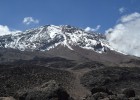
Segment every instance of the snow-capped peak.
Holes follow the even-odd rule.
[[[39,50],[44,51],[49,50],[58,46],[59,45],[61,45],[67,47],[71,50],[73,50],[73,46],[78,46],[85,49],[90,49],[100,53],[104,52],[108,48],[110,48],[105,39],[103,35],[94,33],[89,33],[81,29],[68,25],[54,26],[56,25],[45,25],[47,26],[42,26],[38,28],[37,28],[14,34],[7,35],[3,36],[0,36],[0,47],[18,49],[23,51],[26,50]]]

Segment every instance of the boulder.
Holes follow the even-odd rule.
[[[128,89],[124,89],[122,92],[124,95],[125,93],[125,96],[129,98],[130,97],[135,97],[135,91],[132,89],[126,88]]]
[[[72,100],[67,92],[58,84],[53,80],[52,80],[48,82],[43,84],[43,85],[40,86],[32,89],[28,89],[19,91],[16,93],[15,98],[18,100]]]
[[[98,88],[92,88],[91,93],[94,94],[98,92],[108,93],[106,94],[111,95],[114,93],[110,92],[107,88],[100,87],[96,87]]]

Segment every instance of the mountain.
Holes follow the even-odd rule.
[[[57,57],[61,57],[72,60],[81,61],[91,61],[111,62],[115,62],[128,61],[128,60],[133,58],[132,56],[128,56],[116,50],[111,47],[106,39],[105,35],[103,34],[91,32],[87,32],[83,29],[68,25],[62,25],[58,26],[52,25],[45,25],[47,26],[42,26],[38,28],[31,29],[24,32],[13,33],[13,34],[8,35],[0,36],[0,41],[1,53],[4,57],[0,59],[6,59],[8,54],[8,60],[15,58],[16,59],[25,59],[28,55],[28,58],[32,58],[39,55],[47,57],[49,56]],[[9,57],[9,52],[8,50],[13,49],[12,52],[16,53],[11,57]],[[30,52],[25,58],[26,52]],[[8,49],[3,51],[2,49],[6,49],[4,48]],[[20,53],[17,54],[18,49]],[[4,51],[6,52],[7,50],[7,53],[3,53]],[[26,51],[24,52],[24,53],[20,51]],[[37,54],[35,54],[36,51]],[[37,52],[39,52],[41,53],[37,53]]]
[[[113,100],[139,100],[140,96],[140,58],[134,56],[126,55],[116,50],[111,47],[106,39],[105,35],[97,33],[91,32],[87,32],[83,29],[68,25],[55,26],[51,25],[41,26],[41,27],[28,30],[24,32],[20,32],[7,35],[0,36],[0,100],[50,100]]]
[[[99,34],[92,32],[89,33],[81,29],[68,25],[57,26],[51,25],[47,25],[41,27],[25,31],[26,32],[21,32],[13,34],[2,36],[0,38],[0,47],[9,48],[18,49],[22,51],[27,50],[37,50],[44,51],[49,50],[58,46],[59,45],[69,48],[71,50],[73,50],[73,46],[77,46],[86,49],[90,49],[95,51],[99,53],[105,52],[108,48],[111,49],[112,49],[109,45],[105,39],[105,36],[101,34]]]

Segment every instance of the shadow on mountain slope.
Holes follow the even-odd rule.
[[[50,80],[55,80],[57,83],[62,85],[67,91],[71,89],[72,87],[71,81],[72,82],[74,78],[74,77],[70,72],[61,70],[53,69],[41,66],[25,64],[21,64],[23,65],[14,65],[10,66],[9,64],[8,68],[4,67],[3,65],[2,69],[0,66],[0,96],[12,96],[14,95],[16,91],[24,89],[28,89],[33,88],[44,83],[48,82]]]
[[[85,74],[81,79],[81,83],[86,87],[91,90],[91,89],[99,87],[104,87],[110,90],[114,93],[120,93],[123,89],[127,88],[131,88],[135,90],[137,95],[140,95],[140,68],[136,67],[131,68],[129,67],[123,67],[125,68],[119,67],[105,67],[105,68],[94,70],[92,70],[92,71]]]

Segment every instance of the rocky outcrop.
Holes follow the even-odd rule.
[[[135,91],[133,89],[127,88],[128,89],[124,89],[122,93],[127,97],[129,98],[130,97],[135,97]]]
[[[86,87],[89,89],[92,89],[98,87],[103,87],[107,88],[112,91],[116,94],[120,94],[122,90],[123,89],[127,88],[131,88],[135,90],[137,93],[137,95],[140,95],[140,87],[139,89],[140,85],[140,68],[136,67],[132,68],[128,67],[105,67],[103,68],[97,69],[85,74],[81,79],[81,83]],[[125,94],[129,94],[129,92],[128,93],[126,92]],[[134,92],[132,91],[130,91],[130,92]]]
[[[17,99],[15,100],[72,100],[67,92],[58,84],[53,80],[52,80],[48,82],[43,84],[44,85],[31,89],[22,90],[17,92],[14,97]]]
[[[132,89],[128,89],[128,88],[123,90],[122,93],[118,94],[116,94],[112,92],[111,92],[107,89],[99,87],[100,88],[94,88],[91,90],[92,94],[92,95],[86,97],[84,100],[140,100],[140,98],[135,96],[135,91]]]

